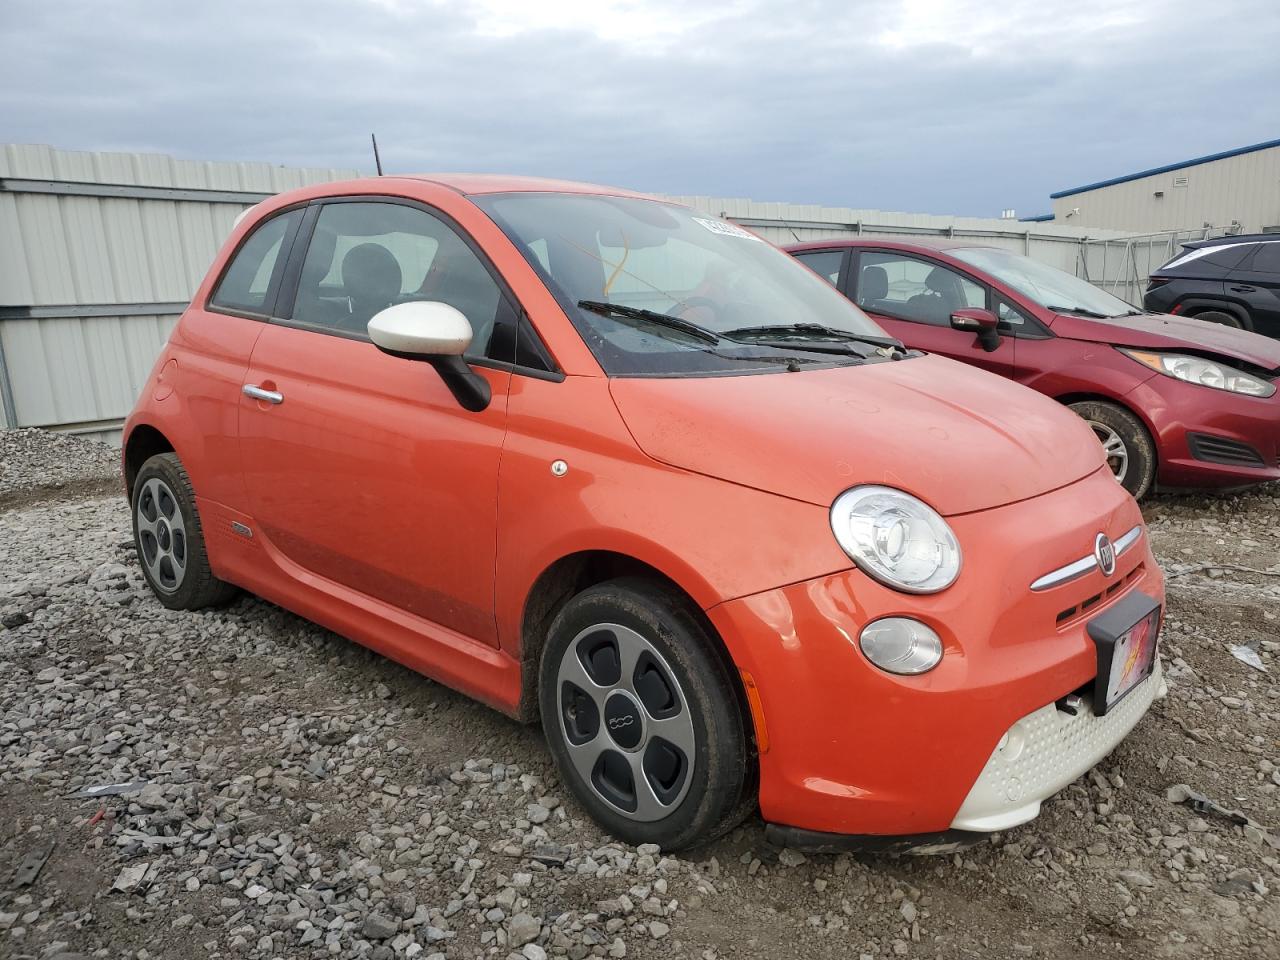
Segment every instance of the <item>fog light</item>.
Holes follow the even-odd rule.
[[[863,629],[860,636],[860,647],[869,660],[879,668],[891,673],[906,675],[916,675],[929,671],[939,663],[943,650],[940,638],[930,627],[914,619],[891,617],[872,622]]]

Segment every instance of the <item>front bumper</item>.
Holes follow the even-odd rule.
[[[1026,822],[1038,815],[1041,803],[1093,767],[1114,750],[1156,700],[1167,693],[1159,658],[1151,675],[1103,717],[1095,716],[1088,698],[1084,698],[1084,708],[1073,716],[1050,703],[1015,722],[1001,739],[968,794],[951,825],[954,830],[985,832],[1004,830]]]
[[[948,520],[965,550],[963,573],[951,589],[929,596],[911,596],[890,590],[854,570],[719,604],[707,611],[739,668],[750,675],[759,693],[760,811],[776,832],[933,839],[957,827],[960,811],[984,773],[1002,736],[1020,721],[1091,682],[1097,672],[1096,649],[1085,628],[1091,618],[1139,588],[1163,604],[1163,581],[1145,536],[1121,557],[1113,577],[1095,571],[1038,593],[1028,590],[1033,579],[1085,554],[1100,531],[1114,538],[1142,522],[1136,505],[1104,468],[1068,487],[1025,501]],[[945,654],[937,668],[919,677],[895,676],[876,669],[863,657],[856,640],[866,622],[892,615],[916,616],[941,636]],[[1128,729],[1115,724],[1115,745]],[[1054,784],[1068,768],[1043,781]]]
[[[1145,381],[1126,396],[1125,402],[1142,413],[1153,431],[1157,447],[1157,484],[1167,488],[1225,488],[1245,486],[1280,478],[1280,392],[1268,398],[1249,397],[1217,390],[1158,375]],[[1220,439],[1243,445],[1257,452],[1262,461],[1261,465],[1212,461],[1197,455],[1191,439],[1192,435]]]

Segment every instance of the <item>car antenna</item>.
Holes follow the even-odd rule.
[[[376,134],[371,133],[371,139],[377,174],[380,178],[383,174],[376,138]]]

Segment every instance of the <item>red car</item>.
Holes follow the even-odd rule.
[[[1253,333],[1169,315],[1149,314],[1065,272],[1003,249],[961,241],[931,243],[862,239],[811,242],[783,248],[832,284],[908,346],[961,360],[1016,380],[1068,406],[1086,420],[1102,442],[1115,477],[1137,498],[1155,485],[1165,488],[1231,488],[1280,478],[1280,342]]]

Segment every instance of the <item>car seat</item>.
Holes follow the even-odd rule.
[[[344,256],[341,268],[343,288],[350,305],[350,314],[339,324],[340,328],[363,333],[373,315],[401,300],[402,273],[398,260],[386,247],[376,243],[366,242],[353,247]]]
[[[857,291],[857,301],[858,305],[874,312],[882,312],[882,301],[887,297],[889,288],[887,271],[883,267],[871,265],[862,268],[859,277]]]
[[[929,292],[917,294],[907,301],[907,311],[911,318],[939,325],[948,325],[951,312],[963,306],[958,281],[954,274],[940,268],[934,268],[926,275],[925,286]]]

